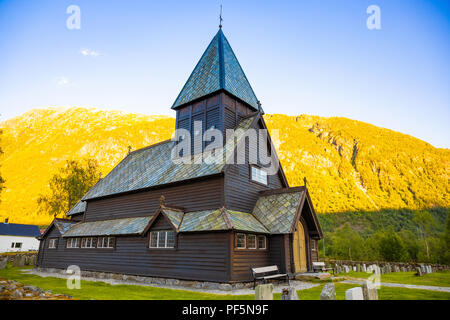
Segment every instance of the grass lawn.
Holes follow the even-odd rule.
[[[439,272],[435,272],[430,274],[426,274],[422,276],[414,276],[415,272],[398,272],[386,274],[381,274],[381,282],[398,283],[417,285],[426,285],[433,286],[450,287],[450,271],[441,271]],[[367,278],[372,274],[361,272],[351,272],[347,273],[342,273],[338,275],[343,276],[357,278]]]
[[[91,299],[106,300],[217,300],[253,300],[255,295],[223,295],[211,294],[182,290],[168,289],[134,285],[112,285],[101,282],[81,281],[81,289],[77,289],[71,290],[66,288],[66,279],[49,277],[45,278],[34,275],[26,274],[22,274],[21,269],[32,268],[30,267],[9,267],[0,271],[0,278],[3,278],[15,280],[25,285],[33,285],[41,288],[44,290],[52,290],[53,293],[70,295],[77,299],[87,300]],[[450,293],[438,292],[424,290],[382,287],[378,292],[380,300],[450,300]],[[320,294],[324,283],[319,286],[305,290],[298,291],[299,298],[302,300],[320,300]],[[357,285],[350,284],[335,283],[336,288],[337,300],[345,300],[345,291]],[[280,294],[274,294],[274,300],[280,300]]]

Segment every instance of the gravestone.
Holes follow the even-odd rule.
[[[17,267],[21,267],[25,265],[25,256],[21,255],[15,255],[14,258],[13,262],[13,266]]]
[[[401,270],[402,272],[406,272],[407,271],[405,267],[402,267]]]
[[[282,289],[281,301],[282,300],[299,300],[297,292],[294,287],[288,287],[290,288],[286,288]]]
[[[350,289],[346,290],[345,295],[345,299],[348,300],[364,300],[363,292],[361,287],[357,287]]]
[[[422,270],[419,266],[418,268],[417,266],[415,275],[418,276],[422,276]]]
[[[320,299],[323,300],[336,300],[336,293],[334,284],[330,282],[325,284],[320,295]]]
[[[368,282],[370,281],[365,281],[367,282],[363,284],[362,289],[364,300],[378,300],[377,290],[375,284]]]
[[[345,270],[345,273],[349,273],[350,270],[348,266],[346,265],[344,266]]]
[[[0,269],[2,269],[6,268],[7,262],[7,258],[3,258],[5,259],[1,259],[0,262]]]
[[[359,264],[356,265],[356,270],[357,272],[361,272],[361,265]]]
[[[257,286],[255,292],[255,300],[273,300],[273,284],[263,284]]]
[[[352,267],[352,268],[355,273],[357,271],[357,267],[355,266]]]
[[[366,264],[362,264],[362,272],[367,272]]]

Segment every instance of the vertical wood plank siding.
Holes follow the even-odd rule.
[[[136,193],[89,201],[85,217],[85,221],[91,221],[143,216],[155,213],[160,203],[160,196],[164,194],[166,203],[173,205],[184,207],[186,211],[193,211],[211,209],[216,209],[222,207],[223,181],[223,176],[216,177],[194,182],[181,184],[176,186],[149,190]]]

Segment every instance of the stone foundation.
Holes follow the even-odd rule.
[[[204,281],[184,280],[169,278],[164,278],[144,276],[139,276],[123,274],[91,271],[85,271],[81,270],[81,277],[100,279],[106,279],[130,282],[131,283],[166,286],[173,287],[202,289],[211,290],[230,291],[238,289],[253,288],[253,282],[222,283]],[[48,268],[36,267],[35,270],[40,272],[53,273],[64,275],[68,275],[65,269]]]

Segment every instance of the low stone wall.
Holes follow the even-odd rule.
[[[253,282],[225,283],[221,283],[202,281],[187,280],[142,276],[128,275],[124,274],[88,271],[81,270],[81,277],[100,279],[107,279],[125,281],[132,283],[152,284],[157,285],[174,287],[213,290],[230,291],[238,289],[253,288]],[[65,275],[68,275],[65,269],[47,268],[36,267],[35,270],[40,272],[53,273]]]
[[[326,262],[332,266],[335,273],[347,272],[351,271],[364,272],[372,272],[374,267],[374,266],[378,267],[381,273],[400,272],[406,272],[417,271],[418,268],[422,270],[425,273],[427,273],[445,270],[449,270],[450,266],[445,265],[418,263],[388,262],[368,261],[359,261],[337,260],[330,260]],[[373,268],[369,268],[370,265]]]
[[[37,252],[24,252],[20,253],[16,253],[12,254],[0,255],[0,268],[5,267],[7,262],[8,263],[12,263],[13,266],[21,267],[27,265],[35,265],[37,260]]]

